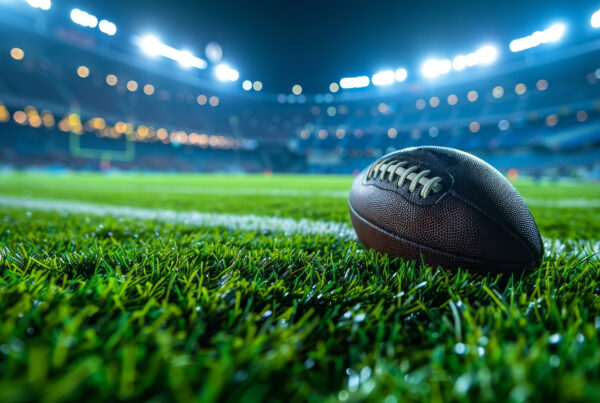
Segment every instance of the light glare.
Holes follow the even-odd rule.
[[[207,66],[207,61],[195,56],[190,52],[186,50],[179,50],[167,45],[163,43],[156,37],[149,35],[150,36],[145,36],[137,40],[137,45],[148,55],[153,57],[159,55],[170,59],[176,61],[185,68],[194,67],[200,69],[205,69]]]
[[[498,52],[496,48],[490,45],[487,45],[480,48],[476,51],[465,55],[459,55],[454,58],[452,64],[455,71],[460,71],[466,68],[481,64],[489,64],[493,62],[497,59]]]
[[[102,20],[100,21],[99,26],[100,31],[110,36],[112,36],[116,34],[117,30],[117,28],[115,24],[107,20]]]
[[[407,77],[407,70],[404,68],[398,68],[395,73],[395,77],[396,81],[401,82],[405,81]]]
[[[590,21],[592,27],[595,28],[600,28],[600,10],[599,10],[594,13],[593,14]]]
[[[219,64],[215,69],[215,74],[218,80],[223,81],[237,81],[239,77],[239,72],[225,64]]]
[[[537,31],[528,36],[516,39],[510,42],[509,48],[513,52],[518,52],[538,46],[545,43],[555,42],[561,39],[567,27],[561,23],[557,23],[543,31]]]
[[[441,75],[446,74],[450,71],[452,67],[452,63],[446,59],[440,60],[434,59],[430,59],[425,62],[422,67],[422,73],[425,77],[430,78],[434,78]]]
[[[27,0],[27,3],[32,7],[41,9],[45,11],[49,10],[51,7],[51,1],[49,0]]]
[[[357,77],[350,77],[342,78],[340,81],[340,86],[345,89],[356,88],[361,88],[365,87],[369,85],[370,81],[369,77],[365,76],[359,76]]]
[[[73,22],[82,26],[91,28],[95,28],[98,24],[98,20],[95,16],[76,8],[71,11],[70,16]]]
[[[395,80],[395,73],[391,70],[385,70],[387,71],[382,71],[377,73],[372,76],[372,83],[377,86],[383,86],[392,84]]]

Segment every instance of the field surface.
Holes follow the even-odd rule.
[[[542,266],[518,276],[485,276],[426,267],[418,263],[391,260],[358,244],[347,215],[347,193],[353,178],[316,176],[118,175],[79,174],[65,175],[0,173],[0,401],[142,399],[158,401],[386,401],[597,401],[600,389],[600,184],[518,181],[515,185],[530,206],[547,248]]]

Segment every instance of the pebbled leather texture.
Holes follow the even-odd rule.
[[[365,246],[393,256],[411,260],[424,260],[427,264],[449,268],[461,268],[479,271],[510,272],[541,265],[543,246],[536,223],[521,196],[508,180],[495,169],[477,157],[461,151],[444,147],[424,146],[397,151],[381,158],[395,158],[431,171],[426,177],[440,176],[442,189],[424,198],[419,197],[420,184],[412,194],[408,190],[411,181],[407,181],[401,189],[397,188],[396,182],[367,177],[368,168],[358,175],[353,184],[349,197],[350,213],[354,227],[360,240]]]

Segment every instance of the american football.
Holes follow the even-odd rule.
[[[379,159],[357,176],[351,190],[349,200],[351,219],[359,239],[367,247],[401,258],[417,260],[422,258],[428,265],[484,271],[510,272],[540,265],[544,248],[536,223],[519,193],[502,174],[479,158],[455,149],[431,146],[422,146],[397,151]]]

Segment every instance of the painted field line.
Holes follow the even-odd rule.
[[[356,235],[352,227],[345,223],[329,221],[262,216],[252,215],[239,215],[223,213],[184,211],[178,211],[166,209],[150,209],[128,206],[107,205],[64,200],[15,197],[7,196],[0,196],[0,206],[10,207],[25,210],[54,211],[72,214],[85,214],[99,216],[111,216],[188,225],[198,227],[222,227],[235,230],[258,232],[277,232],[286,235],[296,234],[311,235],[327,235],[346,240],[356,240]]]
[[[600,208],[600,199],[586,199],[582,198],[576,199],[560,199],[556,200],[538,199],[532,199],[526,198],[525,200],[528,206],[540,207],[559,208],[579,208],[583,209],[594,208]]]
[[[278,189],[227,187],[178,186],[132,185],[116,184],[108,188],[91,189],[91,191],[99,193],[136,193],[159,194],[203,195],[228,196],[260,196],[283,197],[320,198],[325,198],[346,199],[349,194],[349,190],[319,190],[297,189]],[[526,203],[532,207],[543,207],[560,209],[565,208],[576,208],[581,209],[600,208],[600,199],[573,198],[553,200],[532,198],[525,198]],[[43,185],[40,189],[47,188],[51,188]]]
[[[223,213],[198,212],[188,211],[177,211],[165,209],[150,209],[128,206],[106,205],[66,200],[44,199],[4,196],[0,196],[0,206],[24,210],[53,211],[68,214],[84,214],[96,216],[108,216],[153,221],[158,221],[204,228],[220,227],[235,230],[264,233],[280,233],[284,235],[323,235],[345,240],[356,241],[357,237],[352,226],[343,222],[250,215],[239,215]],[[600,241],[580,240],[564,240],[543,238],[546,256],[557,256],[563,254],[585,257],[600,253]]]

